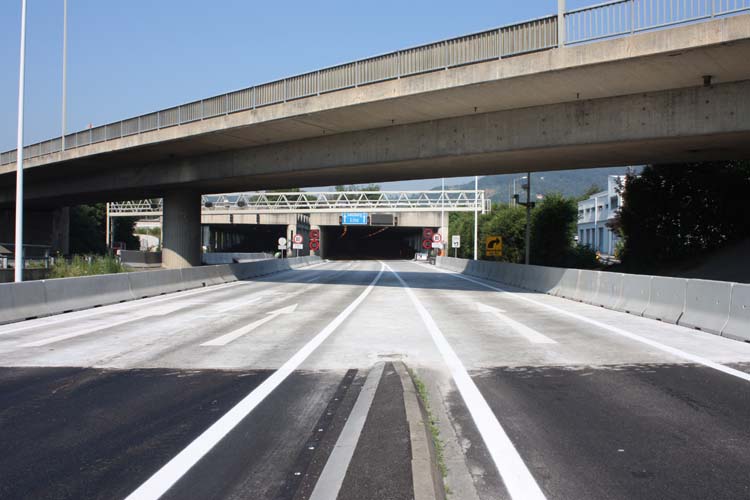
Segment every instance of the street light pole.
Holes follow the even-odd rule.
[[[64,0],[63,13],[63,43],[62,76],[62,102],[61,125],[61,148],[64,153],[66,146],[66,107],[67,85],[67,20],[68,4],[67,0]]]
[[[478,260],[478,208],[477,204],[478,200],[478,176],[475,176],[475,200],[474,223],[474,260]]]
[[[23,224],[24,220],[23,213],[23,142],[24,114],[25,57],[26,11],[26,0],[22,0],[20,55],[19,82],[18,105],[17,157],[16,179],[15,236],[15,253],[14,268],[15,282],[23,282],[24,259],[23,252]]]
[[[525,244],[525,264],[529,266],[530,260],[530,235],[531,213],[531,202],[530,198],[531,188],[531,176],[530,171],[527,175],[527,186],[526,209],[526,221]]]

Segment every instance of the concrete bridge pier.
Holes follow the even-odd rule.
[[[200,192],[181,190],[164,193],[163,202],[163,228],[162,267],[170,269],[197,266],[201,264],[201,197]]]

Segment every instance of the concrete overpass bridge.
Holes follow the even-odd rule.
[[[172,267],[198,262],[199,199],[202,193],[437,177],[644,163],[750,157],[750,15],[750,0],[697,0],[691,3],[662,0],[620,0],[483,32],[403,50],[300,75],[93,128],[28,147],[26,195],[30,204],[65,205],[75,200],[106,201],[151,197],[165,197],[165,262]],[[6,152],[0,162],[0,206],[12,203],[15,153]]]

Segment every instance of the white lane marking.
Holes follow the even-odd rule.
[[[0,326],[0,335],[10,334],[31,329],[55,325],[70,321],[74,321],[106,313],[121,312],[126,312],[132,309],[137,309],[145,306],[170,300],[176,300],[210,292],[218,291],[237,286],[258,284],[258,281],[251,281],[240,280],[203,288],[181,291],[158,296],[144,298],[95,308],[95,310],[84,310],[58,314],[42,318],[27,320]],[[305,270],[330,263],[328,260],[299,269]],[[4,326],[11,326],[22,322],[24,326],[5,329]],[[291,269],[280,273],[295,271]],[[34,324],[25,324],[32,321]],[[288,283],[283,281],[278,283]]]
[[[233,429],[298,367],[346,320],[371,292],[385,270],[382,264],[380,271],[364,291],[332,321],[275,372],[171,460],[126,498],[126,500],[156,500],[165,493],[207,453]]]
[[[146,318],[147,316],[136,316],[127,319],[104,325],[100,325],[81,330],[59,335],[41,340],[20,345],[21,348],[35,347],[39,347],[89,334],[98,331],[119,326]]]
[[[378,386],[384,370],[385,363],[380,362],[374,366],[370,372],[350,414],[315,486],[309,500],[328,500],[337,498],[364,426]]]
[[[446,339],[435,321],[400,275],[384,263],[387,269],[394,274],[410,298],[452,374],[454,381],[501,476],[505,486],[513,500],[545,500],[545,496],[513,444],[455,352]]]
[[[251,332],[261,326],[275,319],[280,315],[291,314],[297,309],[297,303],[274,311],[268,312],[265,317],[250,324],[240,328],[207,342],[200,344],[202,346],[224,346]]]
[[[515,331],[527,339],[529,342],[539,344],[556,344],[556,341],[529,327],[519,322],[512,319],[504,314],[504,311],[497,308],[480,303],[477,303],[477,309],[481,312],[492,314],[503,322],[507,324]]]
[[[496,287],[458,273],[437,268],[433,268],[436,270],[505,294],[514,299],[537,305],[603,329],[681,358],[716,370],[741,379],[750,382],[750,374],[729,367],[700,356],[692,354],[676,348],[668,346],[617,327],[550,305],[538,301],[501,288]]]
[[[35,323],[20,327],[8,329],[0,330],[0,335],[9,334],[36,328],[40,328],[58,325],[62,323],[84,319],[91,317],[108,313],[127,312],[133,309],[138,309],[155,304],[171,300],[177,300],[203,294],[212,291],[224,290],[236,286],[246,284],[246,282],[237,281],[211,287],[174,293],[156,297],[150,297],[106,306],[98,307],[93,311],[85,310],[62,314],[36,320],[27,320]]]

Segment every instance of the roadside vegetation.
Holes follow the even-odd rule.
[[[127,269],[118,260],[113,257],[105,256],[87,256],[75,255],[70,260],[62,259],[57,259],[51,268],[49,278],[59,278],[76,277],[127,272]]]
[[[537,265],[584,268],[593,268],[598,265],[595,252],[587,247],[577,245],[575,241],[578,217],[577,198],[568,197],[555,193],[546,195],[531,211],[531,263]],[[480,259],[517,263],[523,263],[525,255],[526,208],[522,206],[512,206],[502,203],[495,203],[489,213],[480,215],[479,224],[479,255]],[[458,258],[473,258],[473,234],[474,214],[469,212],[455,212],[450,214],[450,234],[460,234],[462,245],[458,252]],[[490,257],[485,255],[485,238],[489,236],[501,236],[503,240],[503,255],[499,257]],[[455,255],[451,249],[450,256]]]
[[[624,239],[619,251],[623,270],[630,272],[657,273],[685,262],[695,261],[713,252],[750,238],[750,206],[747,202],[747,194],[750,190],[750,162],[714,162],[646,166],[639,176],[629,175],[622,188],[623,207],[611,227]]]
[[[428,420],[428,427],[431,437],[436,456],[436,460],[439,471],[444,480],[447,476],[447,467],[445,462],[444,449],[444,443],[440,437],[440,433],[437,420],[431,410],[428,392],[424,383],[412,369],[408,369],[410,375],[415,385],[418,396],[427,414]],[[447,493],[450,494],[448,486],[444,484]]]

